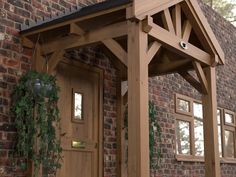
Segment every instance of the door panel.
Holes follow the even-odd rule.
[[[59,106],[60,112],[62,133],[63,132],[67,133],[61,139],[62,146],[63,150],[63,155],[62,168],[58,170],[57,177],[98,177],[99,175],[98,165],[99,161],[98,155],[99,135],[99,77],[98,73],[85,69],[81,67],[72,66],[68,64],[64,63],[60,63],[57,69],[57,77],[60,88]]]

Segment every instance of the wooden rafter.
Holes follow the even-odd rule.
[[[173,34],[157,25],[152,22],[150,23],[151,20],[146,21],[149,23],[148,26],[153,26],[148,34],[155,38],[164,45],[165,45],[165,47],[176,53],[177,53],[185,58],[190,58],[205,64],[210,65],[211,65],[212,61],[211,63],[212,58],[211,55],[200,49],[189,43],[186,43],[188,47],[188,49],[186,50],[181,48],[180,45],[179,45],[182,40],[182,39]],[[149,17],[147,18],[152,18],[150,17]],[[145,22],[144,25],[146,25]]]
[[[204,73],[200,63],[195,61],[193,61],[193,65],[194,67],[200,82],[202,86],[203,93],[206,94],[208,93],[208,85],[205,74]]]
[[[197,90],[201,93],[203,93],[202,86],[201,85],[192,75],[185,71],[181,72],[178,73],[188,82]]]
[[[162,0],[158,1],[148,0],[134,0],[133,14],[137,19],[142,20],[148,15],[151,16],[168,8],[183,1],[184,0]]]
[[[187,20],[184,22],[183,31],[182,37],[184,41],[189,41],[190,35],[192,30],[192,26],[189,21],[190,20]]]
[[[155,41],[151,43],[148,50],[147,55],[147,62],[150,63],[153,58],[160,49],[161,48],[161,44],[156,41]]]
[[[34,42],[29,39],[26,37],[21,37],[21,42],[23,46],[29,48],[33,49],[35,46]]]
[[[201,44],[209,51],[216,54],[220,57],[220,60],[223,64],[224,62],[224,53],[221,48],[213,32],[198,3],[194,0],[187,0],[183,2],[185,3],[180,3],[181,7],[182,7],[183,11],[188,18],[190,20],[196,34],[200,34],[198,36],[200,39]]]
[[[75,23],[71,23],[70,26],[70,34],[74,34],[80,36],[84,34],[86,32],[76,24]]]
[[[84,35],[80,36],[69,36],[63,37],[59,39],[46,43],[43,48],[44,48],[43,53],[46,54],[51,53],[57,50],[64,50],[76,48],[86,45],[87,45],[99,42],[108,39],[123,36],[127,34],[127,22],[121,22],[119,23],[113,24],[99,29],[87,32]]]
[[[168,8],[164,10],[162,16],[162,21],[163,19],[164,26],[169,32],[174,33],[175,33],[175,31],[174,27],[170,13],[169,8]]]
[[[89,14],[82,17],[66,21],[65,21],[48,26],[49,27],[40,28],[36,30],[25,32],[21,33],[21,36],[27,37],[33,35],[40,33],[41,33],[58,28],[69,25],[72,23],[76,23],[90,19],[94,18],[108,14],[124,9],[130,6],[130,4],[126,4],[124,5],[112,8],[109,8],[105,10],[96,12],[96,13]]]
[[[48,73],[52,73],[56,67],[57,65],[60,61],[61,60],[62,60],[64,53],[65,55],[65,50],[58,50],[54,52],[51,56],[48,62],[48,70],[47,68],[48,72],[47,70]]]
[[[181,35],[182,31],[181,16],[181,6],[178,4],[176,4],[174,9],[172,10],[173,22],[176,34],[178,37],[182,37]]]
[[[126,67],[127,65],[127,52],[123,49],[121,45],[113,39],[105,39],[107,40],[103,40],[102,43],[117,57]]]

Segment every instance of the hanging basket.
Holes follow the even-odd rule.
[[[34,96],[35,98],[40,97],[44,97],[48,98],[53,90],[53,88],[52,83],[48,82],[45,82],[45,81],[38,78],[31,80],[29,80],[27,84],[31,90],[30,90]]]

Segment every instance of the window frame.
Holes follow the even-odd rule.
[[[193,104],[195,103],[202,104],[202,107],[204,107],[201,101],[195,99],[187,96],[176,93],[174,98],[175,110],[174,114],[175,118],[175,126],[177,126],[177,120],[182,121],[189,122],[190,124],[190,151],[190,155],[182,154],[178,154],[177,149],[177,137],[175,137],[175,154],[177,161],[185,161],[200,162],[204,162],[204,155],[202,156],[196,156],[195,153],[195,148],[194,127],[194,122],[195,118],[193,110]],[[236,115],[234,112],[227,109],[219,108],[216,109],[220,111],[220,119],[221,139],[221,144],[222,156],[220,156],[221,162],[224,163],[236,163]],[[228,157],[227,156],[225,148],[225,130],[232,131],[234,136],[234,158]],[[190,103],[190,112],[186,112],[178,110],[177,99],[179,99],[187,101]],[[227,113],[233,115],[233,118],[234,124],[226,122],[225,119],[225,114]],[[217,118],[217,129],[219,125]],[[177,128],[175,128],[175,132],[177,135]]]
[[[222,126],[223,130],[222,134],[223,138],[223,144],[224,142],[223,146],[224,158],[230,160],[236,160],[236,134],[235,134],[236,132],[235,127],[236,129],[235,122],[235,113],[229,110],[224,109],[223,111],[222,122],[223,122]],[[234,147],[234,158],[230,157],[227,156],[227,154],[225,146],[225,131],[228,131],[233,132],[234,145],[233,149]],[[233,115],[233,118],[234,124],[226,122],[225,119],[225,114],[229,114]]]

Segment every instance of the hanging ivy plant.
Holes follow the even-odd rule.
[[[153,102],[149,101],[149,144],[150,162],[150,167],[151,169],[155,169],[158,167],[158,163],[161,157],[161,151],[160,146],[156,147],[156,141],[161,142],[161,128],[158,122],[157,117],[157,113]],[[124,127],[126,131],[125,132],[125,139],[128,140],[128,106],[127,104],[125,111]],[[127,155],[128,153],[128,148],[127,150]]]
[[[59,124],[59,110],[57,105],[58,99],[58,93],[59,89],[56,83],[56,79],[48,74],[35,72],[36,71],[29,71],[20,79],[13,92],[13,97],[12,112],[15,119],[15,126],[17,130],[17,135],[16,152],[17,157],[21,157],[27,160],[25,163],[21,163],[22,168],[26,169],[29,161],[33,162],[34,168],[33,176],[37,177],[41,166],[45,174],[60,168],[60,164],[61,156],[62,149],[60,145],[60,139],[57,135],[56,131]]]
[[[161,157],[161,149],[159,145],[156,149],[156,141],[161,142],[161,128],[158,122],[157,115],[157,113],[153,102],[149,101],[149,141],[150,159],[150,167],[151,169],[155,169],[158,167],[158,163]],[[156,135],[157,133],[157,137]]]

